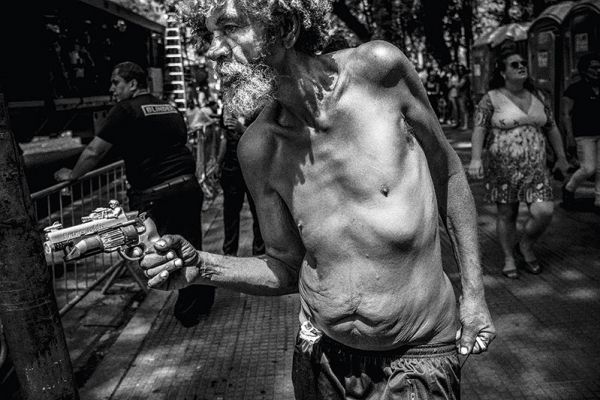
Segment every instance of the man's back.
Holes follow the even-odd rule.
[[[127,170],[128,180],[135,189],[144,189],[180,175],[194,173],[194,161],[190,152],[186,147],[187,130],[182,116],[173,106],[147,93],[120,102],[111,109],[106,122],[99,133],[99,137],[115,145],[124,158]]]
[[[302,300],[302,319],[309,320],[335,340],[355,348],[381,350],[408,344],[453,342],[456,328],[455,300],[451,286],[441,267],[436,196],[426,157],[402,115],[401,99],[412,96],[408,89],[391,89],[391,81],[400,79],[393,67],[387,66],[386,49],[374,43],[360,48],[334,53],[335,67],[321,101],[316,107],[316,127],[309,127],[277,104],[269,105],[245,134],[240,144],[240,156],[251,191],[258,196],[259,215],[270,212],[269,205],[278,197],[289,212],[289,223],[297,227],[298,245],[306,251],[300,275],[299,288]]]

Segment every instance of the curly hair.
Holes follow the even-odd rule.
[[[296,50],[312,55],[317,54],[326,45],[329,26],[329,14],[331,7],[331,0],[236,0],[239,7],[252,19],[262,23],[266,26],[267,32],[271,37],[276,34],[286,19],[293,15],[297,16],[301,23],[301,31],[295,46]],[[221,6],[225,4],[226,0],[185,0],[175,5],[184,22],[191,27],[198,40],[205,43],[209,41],[211,36],[206,27],[206,16]]]

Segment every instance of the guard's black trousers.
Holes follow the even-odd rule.
[[[224,234],[223,253],[226,255],[237,255],[239,245],[240,227],[240,213],[242,209],[245,197],[247,197],[252,215],[253,219],[253,235],[252,254],[257,255],[264,254],[265,249],[259,226],[258,220],[254,203],[243,178],[241,171],[223,169],[220,181],[223,190],[224,204],[223,208],[224,228]]]
[[[130,205],[130,210],[146,211],[151,216],[157,227],[159,235],[170,234],[180,234],[198,250],[202,250],[202,241],[201,220],[203,197],[202,190],[195,178],[186,182],[155,194],[150,195],[133,192],[129,193]],[[174,307],[174,316],[186,327],[197,325],[200,316],[209,312],[214,302],[215,288],[211,286],[199,285],[192,285],[178,291],[178,297]]]

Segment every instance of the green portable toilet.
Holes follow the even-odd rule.
[[[471,86],[473,101],[476,105],[488,89],[488,84],[492,74],[496,60],[496,51],[508,44],[516,45],[517,51],[526,57],[527,51],[527,32],[531,23],[528,22],[524,23],[513,23],[500,26],[482,35],[474,42],[471,52]]]
[[[576,3],[572,1],[565,1],[547,8],[533,21],[528,33],[528,43],[530,71],[531,76],[537,88],[549,95],[556,119],[560,118],[560,98],[565,89],[563,75],[563,39],[565,35],[567,16]]]
[[[579,79],[577,68],[577,63],[582,56],[591,53],[600,51],[600,0],[585,0],[575,3],[567,17],[566,25],[568,29],[565,34],[563,42],[564,66],[564,88]]]

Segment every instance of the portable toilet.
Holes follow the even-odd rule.
[[[565,1],[546,8],[532,23],[528,32],[528,42],[530,74],[537,88],[548,94],[552,104],[552,108],[557,120],[560,116],[560,98],[565,89],[563,75],[563,40],[565,33],[567,16],[575,4],[573,1]]]
[[[527,32],[531,23],[527,22],[525,23],[513,23],[500,26],[481,36],[475,41],[472,47],[471,54],[472,73],[471,74],[471,87],[473,100],[476,105],[488,89],[488,84],[495,66],[497,50],[502,48],[507,45],[514,45],[519,53],[526,57],[527,51]]]
[[[588,53],[600,52],[600,0],[585,0],[575,3],[567,17],[567,30],[563,41],[564,67],[564,75],[563,79],[565,88],[572,83],[578,80],[577,64],[580,58]]]

